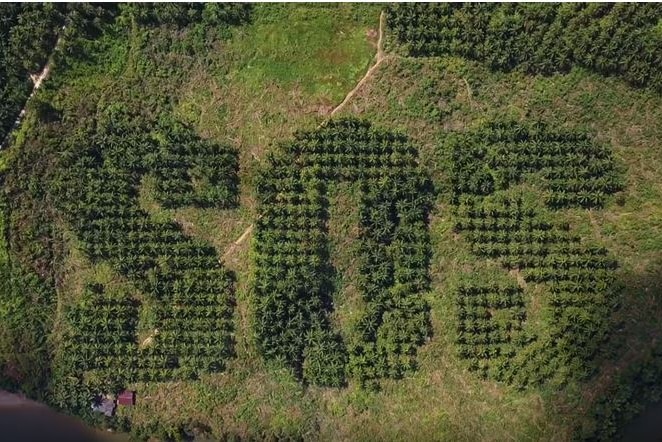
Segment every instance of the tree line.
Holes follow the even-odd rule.
[[[574,66],[581,66],[601,74],[617,76],[637,87],[647,87],[662,93],[662,33],[658,22],[662,19],[662,11],[656,3],[585,3],[539,4],[511,3],[505,4],[463,3],[408,3],[389,6],[388,26],[398,42],[404,45],[412,56],[430,56],[457,55],[484,62],[493,69],[505,71],[519,69],[529,73],[551,74],[567,72]]]

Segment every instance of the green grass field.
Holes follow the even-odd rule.
[[[236,209],[163,209],[155,202],[154,183],[144,179],[140,191],[140,204],[154,219],[175,220],[187,234],[211,244],[236,276],[235,356],[222,373],[204,375],[200,380],[126,385],[139,393],[136,407],[118,409],[118,417],[130,419],[135,432],[174,435],[181,426],[204,429],[215,438],[267,440],[571,440],[578,429],[591,427],[590,406],[621,369],[637,361],[661,334],[662,302],[662,96],[577,68],[564,75],[545,76],[492,72],[481,64],[454,57],[410,58],[399,56],[389,40],[389,55],[341,112],[339,116],[358,116],[384,128],[401,130],[417,142],[421,164],[431,175],[439,195],[430,217],[432,287],[425,297],[431,308],[433,336],[418,352],[419,370],[404,379],[382,381],[380,392],[368,390],[351,381],[346,389],[329,389],[303,385],[285,368],[261,359],[252,333],[253,310],[251,236],[237,246],[231,246],[255,220],[257,213],[254,180],[268,153],[299,130],[310,130],[321,124],[375,61],[380,5],[255,5],[251,23],[230,29],[226,36],[201,39],[191,30],[178,31],[162,26],[147,31],[134,23],[113,28],[86,46],[87,60],[63,59],[35,100],[48,104],[56,120],[41,117],[33,104],[8,155],[0,154],[0,172],[10,167],[13,197],[42,203],[57,240],[49,244],[52,283],[57,295],[48,339],[50,351],[58,353],[64,308],[77,302],[86,283],[100,282],[141,296],[137,289],[105,263],[90,263],[70,227],[53,209],[41,186],[47,186],[59,154],[58,143],[80,129],[78,122],[123,105],[149,117],[167,111],[192,127],[202,138],[234,145],[239,149],[240,206]],[[516,280],[495,261],[476,259],[463,236],[453,232],[453,219],[447,193],[448,166],[436,152],[439,140],[448,131],[464,131],[503,115],[519,121],[544,120],[554,126],[591,133],[598,142],[610,146],[625,177],[625,187],[600,210],[564,210],[557,215],[586,241],[605,246],[619,261],[618,280],[624,287],[624,298],[616,319],[619,325],[599,363],[601,371],[585,382],[572,383],[560,390],[551,386],[523,390],[477,377],[457,355],[454,340],[455,326],[451,290],[470,275],[505,281]],[[333,185],[330,221],[332,261],[338,271],[333,322],[346,330],[357,316],[355,243],[358,214],[356,185]],[[0,230],[8,229],[9,250],[22,264],[32,252],[11,248],[18,241],[31,241],[28,232],[39,219],[18,216],[29,204],[12,203],[12,219],[0,218]],[[13,366],[11,346],[1,343],[0,361]],[[0,237],[0,269],[7,263],[8,244]],[[3,299],[0,316],[14,314]],[[28,173],[35,185],[19,184]],[[533,296],[527,305],[535,309]]]

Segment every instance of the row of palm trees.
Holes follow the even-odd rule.
[[[603,146],[594,143],[588,136],[571,132],[566,136],[561,136],[551,128],[540,126],[536,129],[525,128],[517,130],[514,126],[509,127],[504,125],[499,126],[491,125],[489,129],[481,131],[481,139],[490,145],[491,153],[495,161],[502,160],[512,157],[513,161],[523,161],[532,163],[539,167],[551,167],[555,165],[549,161],[551,160],[559,164],[566,164],[589,165],[597,160],[607,160],[611,158],[611,152]]]
[[[321,385],[342,386],[348,374],[366,383],[386,376],[398,377],[414,365],[415,350],[429,334],[429,312],[420,294],[429,284],[427,270],[430,252],[426,221],[430,203],[428,183],[416,164],[416,151],[404,135],[373,128],[368,122],[354,119],[333,120],[315,131],[297,133],[295,140],[269,156],[268,165],[256,180],[261,215],[256,224],[254,248],[256,307],[256,332],[261,352],[266,358],[284,362],[305,381]],[[358,260],[360,276],[360,288],[366,307],[355,328],[351,342],[344,343],[330,321],[333,270],[329,263],[327,222],[329,215],[328,187],[330,183],[349,180],[360,183],[359,232]]]
[[[508,251],[534,244],[547,245],[551,245],[575,242],[578,240],[578,236],[573,233],[558,229],[548,230],[527,230],[529,229],[505,230],[500,231],[494,230],[467,230],[461,230],[467,234],[467,238],[473,245],[482,246],[486,246],[491,244],[497,247],[505,246]],[[507,254],[524,253],[515,251],[504,253]],[[495,250],[505,250],[503,248]]]
[[[489,292],[479,287],[461,287],[456,296],[458,331],[458,353],[469,362],[469,366],[485,376],[500,376],[494,379],[510,379],[522,385],[529,381],[542,382],[546,380],[544,367],[554,363],[557,370],[574,376],[583,373],[584,369],[572,371],[559,365],[571,360],[573,369],[578,367],[578,357],[588,364],[600,341],[609,330],[610,315],[618,295],[614,288],[616,261],[601,247],[581,244],[580,238],[566,229],[548,223],[549,230],[529,230],[530,224],[522,221],[508,223],[506,217],[478,218],[488,212],[493,212],[494,201],[485,204],[493,207],[480,211],[480,201],[474,198],[471,210],[461,210],[463,217],[456,227],[461,233],[466,233],[475,254],[498,259],[504,266],[523,270],[523,279],[529,283],[545,283],[550,293],[547,298],[550,316],[542,330],[529,330],[537,337],[531,342],[519,339],[513,342],[510,338],[519,335],[510,331],[518,329],[496,321],[495,317],[504,317],[503,313],[497,314],[496,310],[515,309],[505,316],[528,331],[520,295],[513,299],[513,292],[494,284]],[[528,354],[527,347],[540,340],[548,342],[538,374],[534,374],[536,368],[531,359],[518,360],[520,354]],[[540,213],[533,213],[531,219],[540,219]],[[502,231],[491,228],[501,225],[507,228]],[[517,377],[518,370],[528,374],[524,377]],[[495,367],[509,366],[507,372]],[[498,214],[509,213],[505,206]],[[508,352],[501,351],[502,345],[510,348]],[[477,217],[472,223],[470,213]],[[504,336],[509,339],[501,341]]]
[[[621,189],[610,152],[592,142],[584,135],[555,131],[542,124],[531,125],[496,122],[468,133],[449,136],[444,146],[452,151],[453,208],[456,216],[455,231],[465,235],[474,254],[495,259],[507,268],[522,270],[523,280],[530,284],[545,284],[543,326],[527,324],[523,305],[514,307],[506,291],[500,298],[492,295],[491,307],[486,307],[487,299],[463,289],[456,295],[459,353],[473,369],[501,380],[508,379],[522,386],[529,382],[543,382],[560,373],[567,377],[580,376],[587,372],[593,356],[611,328],[611,314],[618,304],[619,291],[615,283],[616,260],[602,247],[583,244],[580,237],[571,231],[568,224],[553,222],[549,211],[535,205],[540,203],[515,192],[496,192],[501,186],[505,188],[514,182],[500,183],[496,167],[502,167],[501,175],[517,180],[540,166],[543,176],[543,200],[550,209],[570,207],[601,207],[608,194]],[[553,149],[558,153],[549,156],[528,152],[527,147],[541,151]],[[519,322],[521,330],[511,335],[507,320]],[[546,161],[557,157],[564,164],[555,165]],[[499,309],[516,309],[510,313],[498,313]],[[556,174],[553,179],[544,180],[547,173]],[[566,164],[572,157],[578,162],[574,165]],[[575,146],[579,146],[578,152],[570,154]],[[500,346],[510,349],[502,353]],[[505,336],[513,339],[499,341]]]
[[[138,316],[137,310],[128,310],[125,304],[95,306],[84,311],[96,332],[98,343],[116,343],[117,339],[131,338],[133,350],[125,349],[125,363],[135,369],[134,358],[152,357],[145,353],[155,348],[159,357],[149,363],[167,360],[167,365],[150,367],[152,371],[175,376],[196,376],[206,371],[223,369],[226,360],[233,356],[233,340],[234,276],[220,265],[214,248],[184,235],[176,223],[152,220],[139,206],[136,188],[142,174],[155,168],[149,161],[149,152],[154,152],[154,142],[149,132],[142,132],[125,122],[117,126],[122,133],[92,133],[89,138],[92,148],[77,146],[63,154],[61,173],[52,192],[55,201],[78,235],[85,251],[93,261],[107,261],[158,305],[153,311],[157,330],[148,349],[137,350],[134,322]],[[156,149],[156,156],[170,149],[190,163],[196,162],[185,157],[186,150],[194,153],[217,152],[217,148],[203,145],[190,134],[180,135],[172,139],[184,138],[184,146],[174,147],[168,145],[170,138],[161,136],[163,145]],[[71,313],[80,330],[90,330],[80,320],[80,313]],[[143,165],[132,161],[122,162],[123,157],[132,158],[141,153]],[[107,319],[108,312],[115,312],[115,317],[127,317],[125,322]],[[116,348],[99,352],[106,366],[110,355],[103,353]],[[236,176],[236,169],[231,167],[227,174]],[[88,364],[84,370],[100,368]],[[124,325],[122,330],[109,328]],[[122,356],[115,355],[120,365]]]
[[[393,5],[388,9],[388,24],[396,39],[414,56],[461,56],[485,62],[493,69],[506,71],[517,69],[532,73],[551,74],[568,71],[574,66],[581,66],[606,75],[617,75],[634,85],[662,90],[662,80],[658,67],[662,56],[659,36],[654,32],[662,14],[654,5],[636,4],[543,4],[539,5],[515,4],[492,5],[467,3],[447,5],[426,4],[422,5],[409,4]]]
[[[538,217],[528,216],[520,212],[513,211],[502,216],[495,216],[484,213],[469,213],[465,215],[460,208],[454,226],[454,230],[458,232],[463,230],[468,231],[493,232],[515,232],[519,231],[530,232],[544,232],[551,231],[554,226],[545,217]]]
[[[520,182],[529,174],[538,173],[547,192],[545,196],[547,205],[554,209],[569,207],[603,207],[607,196],[622,189],[623,184],[610,151],[605,147],[585,138],[580,141],[554,141],[558,134],[552,130],[550,143],[558,153],[552,154],[543,154],[549,145],[544,143],[544,126],[532,130],[528,125],[513,123],[493,123],[473,132],[449,138],[452,157],[451,185],[454,194],[453,201],[456,205],[464,194],[480,196],[492,194],[495,190],[504,190]],[[526,138],[529,131],[533,132],[536,138]],[[564,138],[572,140],[571,135]]]

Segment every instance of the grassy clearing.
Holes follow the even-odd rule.
[[[234,30],[233,39],[215,49],[220,53],[210,66],[201,66],[183,86],[177,109],[180,116],[194,124],[203,135],[224,137],[240,145],[244,156],[261,158],[272,142],[290,137],[294,130],[318,124],[354,85],[367,69],[374,55],[376,41],[369,31],[377,29],[379,9],[350,5],[328,7],[308,5],[287,6],[281,5],[259,5],[255,10],[253,24]]]
[[[358,186],[354,183],[339,183],[331,185],[330,194],[329,235],[331,263],[336,272],[334,283],[336,290],[333,299],[335,309],[332,315],[332,321],[345,339],[349,338],[349,332],[359,319],[365,304],[357,287],[357,253],[360,200]]]
[[[252,222],[255,216],[255,206],[252,191],[252,177],[255,169],[273,144],[290,138],[294,131],[318,125],[364,73],[374,56],[376,41],[371,31],[378,27],[379,7],[346,4],[330,7],[307,5],[257,5],[252,24],[234,30],[232,38],[214,48],[206,65],[195,66],[179,90],[175,114],[195,127],[202,136],[233,143],[240,151],[241,203],[237,211],[200,211],[184,209],[174,215],[203,238],[211,240],[219,250],[225,250]],[[247,268],[238,256],[246,256],[246,245],[228,257],[227,264],[234,270]]]

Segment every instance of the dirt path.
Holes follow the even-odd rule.
[[[375,64],[371,67],[368,70],[351,91],[346,96],[342,102],[335,108],[331,111],[330,116],[332,116],[344,108],[345,106],[354,95],[373,74],[385,58],[383,47],[383,31],[385,19],[385,13],[382,11],[380,15],[379,24],[379,34],[377,47],[376,60]]]
[[[11,137],[11,135],[20,125],[25,115],[28,103],[42,85],[44,80],[49,76],[52,64],[52,60],[50,57],[43,69],[39,74],[30,74],[30,77],[33,82],[33,88],[18,116],[11,128],[0,145],[0,150],[3,150],[7,145]],[[61,45],[61,36],[56,42],[53,52]]]
[[[385,14],[383,10],[380,14],[379,23],[379,33],[377,47],[377,51],[375,57],[375,62],[368,70],[351,91],[350,90],[341,103],[332,110],[329,115],[331,117],[338,112],[343,109],[355,94],[366,82],[373,74],[379,66],[388,56],[386,56],[383,47],[383,38],[385,19]],[[232,254],[236,248],[238,246],[249,236],[253,229],[254,225],[250,224],[237,240],[231,244],[223,255],[221,260],[224,260]],[[323,121],[320,126],[324,124]]]
[[[221,259],[222,261],[224,260],[229,256],[230,256],[237,246],[238,246],[249,236],[253,229],[254,225],[252,224],[248,226],[248,227],[235,242],[233,242],[223,255]]]

